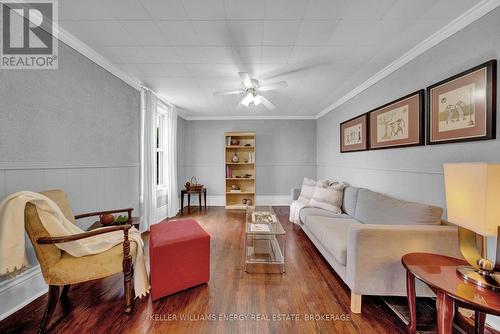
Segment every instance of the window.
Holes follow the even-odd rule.
[[[166,173],[166,149],[165,145],[166,131],[166,118],[168,110],[163,104],[159,103],[157,107],[156,120],[156,182],[157,188],[161,188],[165,187],[166,183],[165,177]]]

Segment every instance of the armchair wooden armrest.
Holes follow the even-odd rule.
[[[68,242],[82,239],[98,235],[116,231],[123,230],[126,236],[128,237],[128,230],[133,226],[128,224],[122,225],[102,228],[94,230],[87,232],[70,235],[57,237],[42,237],[37,239],[36,242],[39,244],[52,244]]]
[[[133,208],[122,208],[124,209],[119,209],[111,210],[101,211],[86,213],[78,215],[75,215],[75,219],[79,219],[89,217],[98,216],[103,214],[107,214],[120,213],[126,212],[128,213],[129,221],[131,220]]]

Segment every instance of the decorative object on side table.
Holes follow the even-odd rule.
[[[128,216],[124,215],[120,215],[116,218],[114,215],[110,215],[113,216],[113,220],[111,223],[107,223],[107,224],[102,222],[101,219],[99,221],[95,221],[91,226],[87,228],[87,231],[91,231],[96,229],[99,228],[111,226],[118,226],[125,225],[129,220]],[[130,222],[131,220],[131,225],[135,227],[137,229],[139,229],[140,225],[140,218],[138,217],[131,217]]]
[[[103,226],[109,225],[113,224],[115,218],[114,215],[110,214],[103,214],[99,216],[100,222]]]
[[[340,152],[342,153],[346,152],[363,151],[368,149],[368,118],[367,114],[363,114],[340,124]]]
[[[492,60],[483,64],[444,80],[427,88],[428,101],[427,144],[435,144],[492,139],[496,138],[496,60]]]
[[[203,187],[205,185],[201,184],[199,184],[195,176],[191,177],[190,181],[186,182],[185,185],[186,190],[190,191],[200,191]]]
[[[444,165],[444,171],[448,221],[459,226],[459,232],[460,250],[470,266],[460,266],[456,270],[464,279],[484,288],[500,291],[500,251],[497,247],[496,269],[492,262],[486,258],[486,236],[496,236],[500,241],[500,164],[480,163],[452,163]],[[483,244],[482,251],[478,252],[476,238],[477,234],[482,236]]]
[[[370,138],[370,149],[377,149],[424,145],[424,114],[423,110],[424,100],[424,91],[420,90],[412,93],[369,112]]]

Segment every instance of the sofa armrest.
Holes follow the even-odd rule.
[[[457,227],[440,225],[391,225],[353,224],[349,229],[347,248],[347,283],[353,292],[360,294],[406,296],[406,271],[402,265],[401,259],[404,254],[415,252],[425,252],[445,255],[453,257],[462,258],[459,248]],[[432,295],[431,291],[421,282],[417,287],[417,294],[424,296]]]
[[[292,188],[291,191],[291,202],[292,202],[298,199],[300,195],[301,188]]]

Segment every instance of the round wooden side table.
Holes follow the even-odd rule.
[[[411,253],[402,256],[402,263],[407,271],[407,295],[410,313],[410,320],[407,329],[410,334],[416,333],[416,324],[415,277],[429,286],[437,294],[437,308],[438,330],[440,334],[452,334],[452,328],[453,320],[455,313],[455,306],[461,307],[475,311],[475,333],[483,333],[484,329],[485,313],[500,316],[500,293],[480,287],[466,281],[457,274],[456,270],[457,266],[467,264],[464,260],[441,255],[426,253]]]

